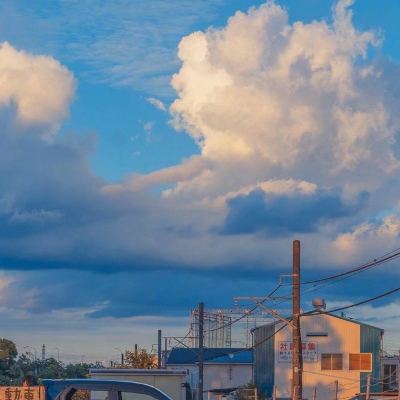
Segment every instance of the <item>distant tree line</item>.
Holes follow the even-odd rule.
[[[0,386],[20,386],[24,380],[28,380],[31,385],[39,384],[41,379],[74,378],[84,378],[88,376],[89,369],[102,367],[102,364],[90,364],[86,363],[70,364],[65,365],[59,361],[52,357],[43,360],[39,359],[35,360],[30,358],[27,354],[18,355],[18,352],[15,343],[7,339],[0,339]]]

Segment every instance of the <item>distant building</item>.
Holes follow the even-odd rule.
[[[204,398],[211,400],[219,400],[222,396],[240,387],[252,382],[253,368],[253,355],[251,350],[240,348],[204,348],[204,377],[203,382]],[[167,368],[172,370],[177,369],[186,369],[188,376],[188,382],[192,391],[193,396],[195,399],[198,380],[198,348],[174,348],[171,351],[167,360]]]
[[[311,399],[315,386],[318,399],[329,399],[333,397],[337,380],[338,398],[348,398],[366,390],[367,375],[371,373],[372,391],[378,392],[382,390],[382,379],[380,361],[383,333],[382,329],[361,323],[354,320],[326,313],[319,314],[315,313],[301,318],[301,325],[303,349],[303,397]],[[271,396],[275,386],[277,398],[286,399],[291,398],[292,356],[292,348],[291,327],[287,326],[283,328],[284,323],[279,322],[258,327],[253,330],[254,349],[254,379],[260,393],[266,396]]]

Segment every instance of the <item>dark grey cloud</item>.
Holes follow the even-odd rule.
[[[314,194],[299,194],[295,196],[285,195],[268,195],[259,188],[247,194],[238,196],[227,201],[228,212],[221,232],[225,234],[245,234],[259,232],[276,235],[286,235],[292,233],[306,233],[316,231],[322,223],[336,219],[352,216],[362,208],[369,196],[366,192],[360,193],[355,204],[348,204],[344,202],[339,194],[324,190],[319,190]]]
[[[105,182],[93,173],[90,166],[90,157],[95,148],[95,137],[88,136],[84,137],[70,134],[45,140],[33,128],[23,129],[14,125],[12,108],[4,110],[0,117],[4,124],[0,132],[0,266],[4,269],[40,269],[71,268],[97,270],[118,270],[122,268],[139,268],[164,265],[164,259],[155,252],[145,251],[145,244],[150,242],[154,230],[161,236],[177,219],[168,216],[164,206],[156,198],[146,194],[123,194],[112,196],[103,193],[102,188]]]
[[[16,273],[14,281],[7,290],[7,301],[9,306],[23,309],[32,313],[39,314],[51,311],[72,308],[97,308],[87,313],[90,318],[113,317],[117,318],[147,315],[158,315],[173,316],[186,314],[201,301],[207,302],[207,308],[232,307],[232,296],[258,292],[262,295],[276,284],[274,276],[262,272],[255,274],[238,273],[201,271],[172,270],[164,271],[156,270],[124,272],[109,274],[104,274],[87,271],[73,271],[60,270],[56,271],[30,271],[22,273]],[[34,289],[38,289],[33,296],[30,292]]]
[[[235,271],[224,270],[217,273],[205,271],[170,270],[166,271],[156,270],[122,272],[111,274],[104,274],[88,271],[68,270],[46,271],[30,271],[13,273],[14,280],[7,289],[3,305],[16,310],[20,309],[38,315],[50,312],[71,309],[88,309],[87,317],[96,319],[106,317],[122,318],[151,315],[176,316],[188,315],[190,309],[196,307],[199,301],[203,301],[208,309],[232,308],[233,302],[232,297],[252,295],[263,296],[276,287],[281,271],[274,270],[268,271],[248,271],[244,269]],[[336,282],[330,282],[319,285],[303,285],[302,290],[302,305],[305,310],[310,310],[313,297],[325,297],[328,304],[344,298],[350,302],[357,302],[392,288],[386,280],[381,280],[382,276],[393,277],[393,262],[358,276]],[[290,310],[290,284],[282,286],[276,294],[280,296],[289,296],[288,302],[276,305],[279,309]],[[322,266],[317,266],[307,271],[303,271],[303,280],[329,275],[329,271],[321,274]],[[387,298],[373,305],[386,304],[394,299]]]
[[[197,243],[198,232],[193,225],[195,212],[191,211],[191,218],[187,218],[182,210],[178,211],[171,205],[144,194],[131,194],[105,195],[101,190],[105,182],[92,173],[88,160],[95,145],[94,138],[67,135],[47,142],[30,132],[16,132],[4,128],[0,138],[0,257],[2,268],[17,270],[5,273],[15,279],[7,288],[3,303],[14,309],[22,309],[33,314],[38,314],[75,308],[88,308],[88,318],[119,318],[148,315],[184,315],[200,301],[205,301],[208,308],[232,307],[232,295],[266,294],[276,283],[282,267],[271,262],[266,269],[246,262],[246,256],[233,262],[229,257],[226,265],[199,267],[178,259],[185,254],[213,250],[212,242]],[[266,204],[263,192],[254,192],[249,195],[236,198],[229,203],[229,212],[225,230],[235,228],[235,232],[267,229],[280,233],[295,229],[315,229],[318,224],[328,219],[348,216],[355,212],[356,205],[345,205],[337,194],[319,191],[315,196],[290,198],[280,197],[272,199],[271,205]],[[353,288],[354,295],[362,293],[362,287]],[[301,225],[290,225],[295,216]],[[364,195],[359,197],[358,207],[365,201]],[[279,213],[282,219],[273,219],[274,212]]]

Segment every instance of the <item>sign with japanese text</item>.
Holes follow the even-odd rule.
[[[302,344],[302,348],[303,362],[318,362],[318,342],[304,341]],[[292,360],[293,346],[292,342],[288,341],[279,341],[278,344],[278,362],[291,362]]]
[[[0,387],[0,400],[44,400],[45,397],[44,394],[45,391],[43,386],[36,386],[32,387]]]

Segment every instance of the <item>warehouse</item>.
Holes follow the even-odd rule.
[[[330,314],[318,312],[301,317],[301,323],[303,354],[303,392],[304,398],[312,399],[315,390],[319,399],[334,398],[334,393],[338,391],[338,398],[346,398],[366,390],[367,378],[371,373],[371,391],[381,391],[381,377],[380,358],[383,335],[383,330],[351,319]],[[275,390],[277,398],[291,398],[291,364],[292,354],[291,327],[282,322],[278,322],[258,327],[253,330],[253,338],[255,347],[254,356],[254,379],[260,393],[270,397]]]

